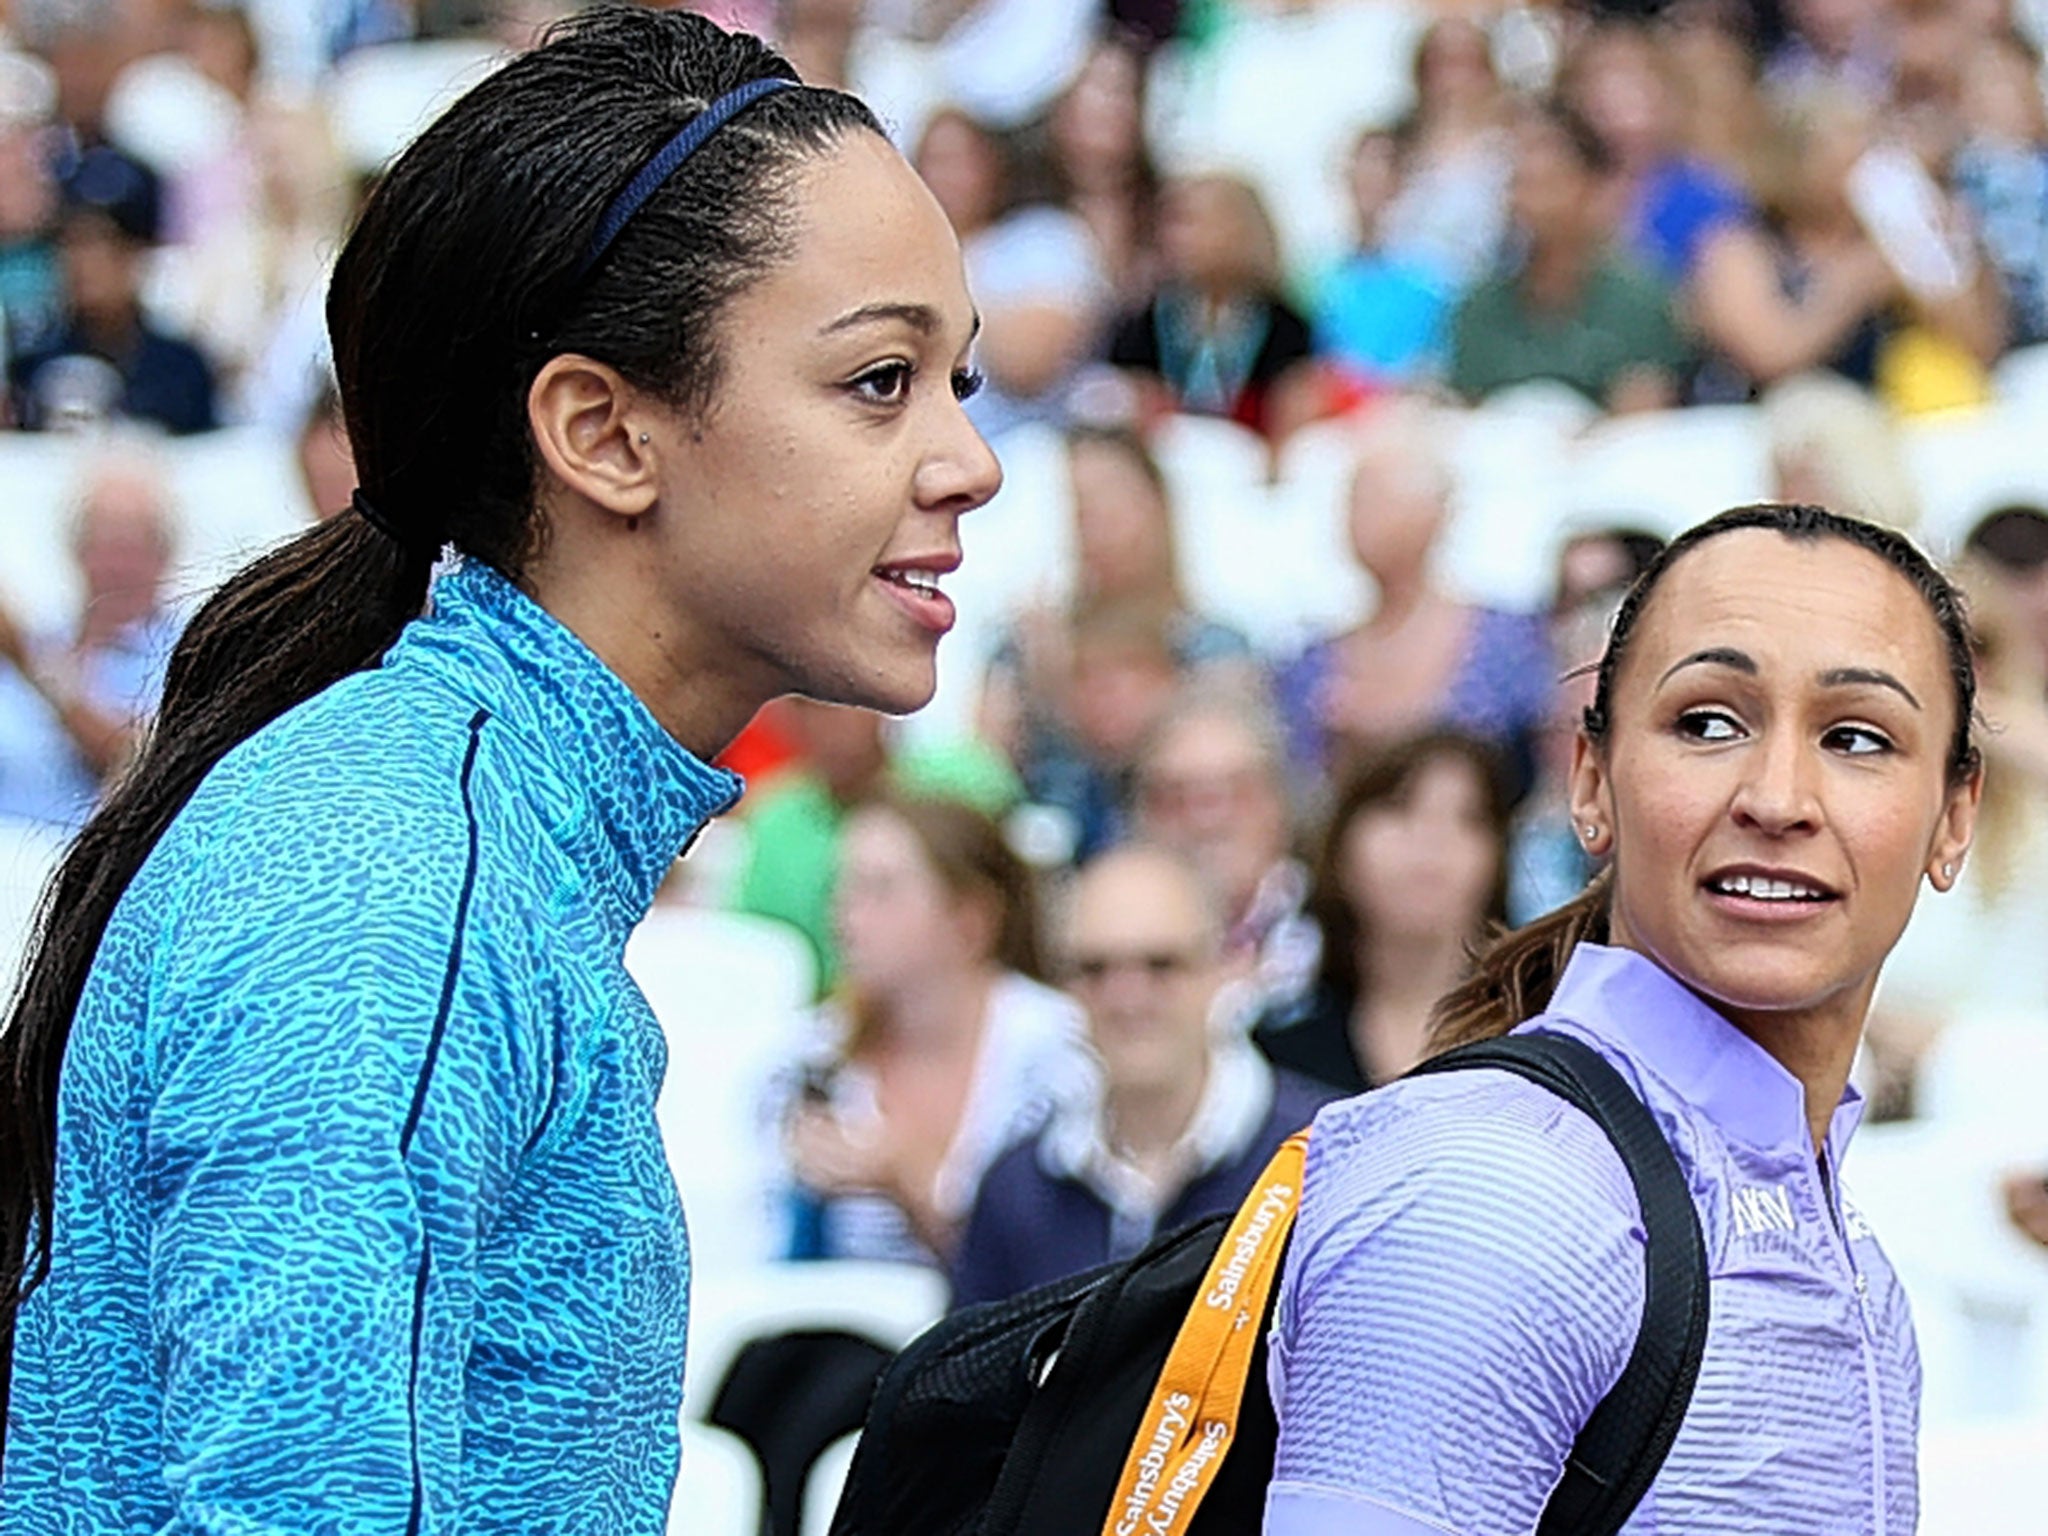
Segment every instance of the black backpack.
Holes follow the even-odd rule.
[[[877,1388],[831,1529],[832,1536],[1095,1536],[1102,1530],[1162,1369],[1235,1214],[1225,1212],[1161,1237],[1135,1257],[1004,1300],[961,1310],[934,1326],[897,1356]],[[1648,1238],[1643,1322],[1625,1370],[1581,1430],[1537,1536],[1614,1536],[1654,1480],[1684,1417],[1704,1350],[1708,1315],[1707,1266],[1699,1222],[1684,1176],[1653,1117],[1619,1074],[1591,1049],[1562,1035],[1531,1033],[1471,1044],[1424,1063],[1415,1074],[1487,1068],[1511,1071],[1555,1093],[1598,1123],[1620,1153],[1636,1189]],[[1277,1443],[1277,1425],[1265,1385],[1267,1308],[1235,1432],[1189,1528],[1192,1536],[1259,1531]]]

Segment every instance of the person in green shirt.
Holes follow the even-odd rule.
[[[886,789],[906,796],[954,799],[999,818],[1022,800],[1022,785],[998,753],[972,739],[891,749],[880,714],[793,697],[777,703],[778,722],[799,748],[796,763],[767,781],[752,795],[745,816],[749,846],[731,901],[736,910],[789,923],[807,939],[816,958],[819,996],[829,993],[838,978],[839,961],[831,911],[842,831],[849,808]]]
[[[1517,384],[1548,378],[1570,386],[1612,412],[1675,406],[1689,350],[1674,317],[1670,295],[1654,278],[1631,265],[1612,245],[1621,188],[1613,154],[1589,125],[1569,108],[1554,104],[1529,109],[1516,128],[1510,211],[1521,256],[1472,290],[1456,311],[1452,328],[1450,386],[1473,403]]]

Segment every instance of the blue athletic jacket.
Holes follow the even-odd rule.
[[[381,667],[339,683],[232,750],[179,815],[117,907],[79,1007],[62,1072],[53,1272],[20,1314],[0,1516],[3,1535],[201,1534],[660,1533],[676,1468],[689,1266],[682,1214],[653,1115],[666,1055],[659,1027],[621,964],[625,941],[671,863],[703,822],[736,799],[738,780],[693,758],[576,638],[493,570],[472,561],[448,574]]]

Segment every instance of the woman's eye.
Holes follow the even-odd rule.
[[[1693,710],[1682,714],[1677,721],[1677,728],[1680,734],[1692,740],[1707,743],[1719,743],[1738,739],[1742,732],[1739,723],[1731,716],[1718,711],[1706,710]]]
[[[1843,725],[1831,729],[1823,739],[1828,748],[1850,755],[1869,755],[1894,751],[1894,745],[1887,736],[1869,726]]]
[[[890,404],[899,403],[907,396],[913,376],[913,369],[909,363],[898,361],[885,364],[870,370],[855,380],[854,388],[872,402]]]
[[[956,370],[952,377],[952,387],[956,400],[963,403],[971,399],[981,391],[985,382],[985,376],[981,371],[972,369]]]

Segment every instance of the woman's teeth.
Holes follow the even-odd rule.
[[[1713,881],[1711,888],[1719,893],[1761,900],[1826,900],[1826,893],[1814,887],[1795,882],[1744,875],[1731,875]]]

